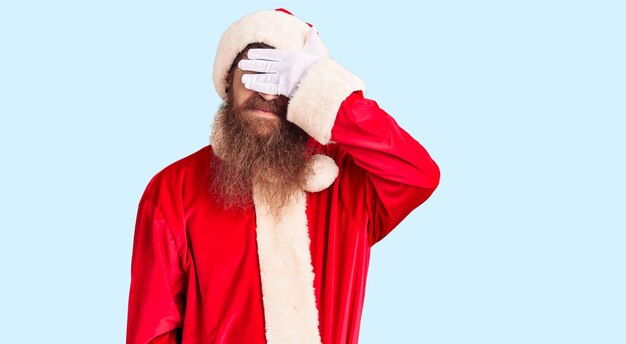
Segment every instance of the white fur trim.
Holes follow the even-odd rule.
[[[269,212],[266,202],[255,195],[254,200],[256,211],[257,228],[256,232],[262,287],[266,332],[266,339],[268,344],[288,344],[292,343],[313,344],[321,344],[321,338],[318,326],[319,322],[313,283],[314,277],[310,249],[310,238],[308,233],[306,211],[306,195],[305,191],[299,191],[285,211],[283,217],[279,219],[274,218]]]
[[[309,192],[319,192],[329,187],[337,177],[339,170],[334,160],[328,156],[320,154],[317,154],[312,156],[307,163],[312,165],[313,174],[309,178],[307,181],[304,189]]]
[[[304,45],[307,34],[310,28],[308,24],[294,16],[277,10],[265,10],[247,15],[230,25],[223,34],[219,42],[213,68],[213,80],[216,91],[221,98],[225,99],[226,78],[230,67],[237,55],[250,43],[261,42],[272,46],[277,49],[296,51],[300,50]]]
[[[354,91],[360,90],[365,91],[365,83],[334,60],[329,57],[309,67],[303,76],[297,89],[288,106],[287,119],[300,127],[312,137],[322,144],[327,144],[331,136],[331,131],[341,103]]]

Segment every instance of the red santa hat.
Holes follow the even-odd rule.
[[[341,103],[353,92],[358,90],[365,91],[365,84],[360,78],[350,72],[330,57],[326,49],[322,60],[309,67],[306,73],[302,76],[296,92],[290,100],[287,112],[287,120],[297,125],[318,142],[324,145],[330,141],[332,127]],[[259,42],[268,44],[277,49],[295,51],[301,50],[305,43],[311,25],[299,19],[286,10],[280,8],[275,10],[264,10],[244,16],[229,26],[220,39],[214,63],[213,78],[215,88],[218,94],[222,99],[226,99],[227,77],[234,59],[248,44]]]
[[[214,86],[218,94],[222,99],[226,99],[226,77],[235,58],[248,44],[260,42],[270,45],[277,49],[297,51],[303,47],[307,33],[312,25],[297,18],[290,12],[282,8],[274,10],[264,10],[244,16],[229,26],[220,39],[214,62],[213,73]]]

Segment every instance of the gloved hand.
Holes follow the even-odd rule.
[[[247,89],[267,94],[277,94],[286,96],[292,98],[296,90],[302,76],[310,66],[328,56],[326,48],[318,35],[316,27],[312,27],[307,34],[305,43],[302,49],[298,52],[275,49],[250,49],[247,54],[247,59],[243,59],[238,63],[238,67],[242,70],[247,71],[260,72],[260,74],[244,74],[242,77],[242,82]]]

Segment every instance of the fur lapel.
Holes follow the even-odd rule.
[[[276,219],[269,213],[267,205],[263,200],[255,196],[254,201],[256,211],[257,227],[256,231],[265,317],[266,337],[268,344],[298,343],[307,344],[320,344],[321,340],[318,327],[318,315],[313,284],[314,278],[310,249],[310,238],[308,232],[306,213],[306,192],[300,191],[293,199],[281,219]]]

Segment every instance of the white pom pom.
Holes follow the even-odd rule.
[[[329,187],[334,181],[338,175],[339,170],[333,159],[328,156],[320,154],[317,154],[312,156],[308,162],[312,167],[313,172],[307,181],[305,187],[305,191],[310,192],[319,192]]]

